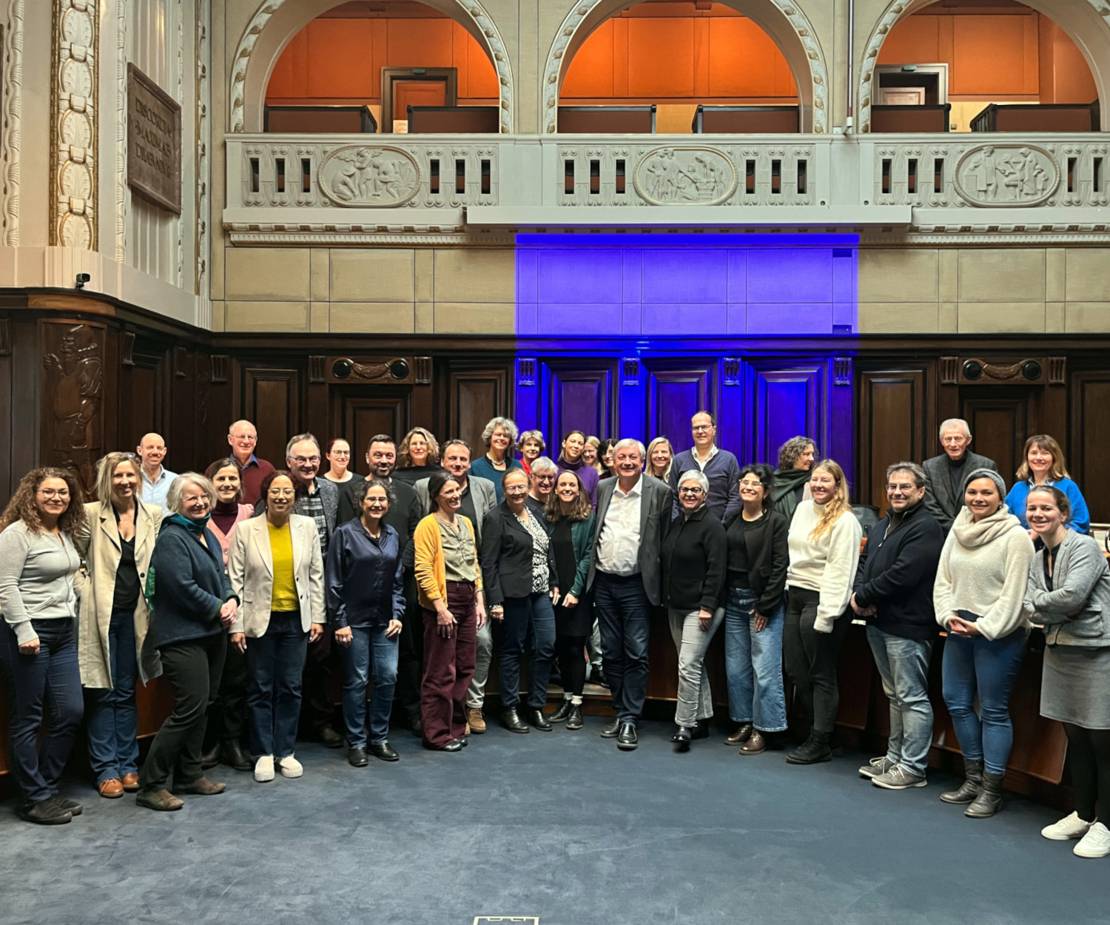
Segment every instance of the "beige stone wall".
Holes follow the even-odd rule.
[[[866,334],[922,333],[934,334],[1032,333],[1075,334],[1110,331],[1110,248],[1011,247],[1003,248],[862,248],[859,263],[859,332]]]

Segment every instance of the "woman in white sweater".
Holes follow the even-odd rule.
[[[1010,694],[1024,656],[1029,623],[1023,600],[1034,549],[1028,534],[1003,502],[1007,488],[998,472],[979,468],[968,474],[964,484],[964,506],[956,518],[942,551],[934,587],[934,607],[937,620],[948,632],[942,663],[942,691],[964,758],[966,779],[958,789],[940,794],[941,801],[969,805],[964,815],[981,819],[993,815],[1001,806],[1002,781],[1012,745],[1013,729],[1009,709]],[[976,697],[980,703],[979,714],[975,712]]]
[[[862,529],[849,504],[847,483],[842,468],[830,459],[813,466],[809,483],[811,496],[798,504],[789,530],[788,605],[784,630],[784,654],[786,669],[812,725],[808,739],[786,756],[788,763],[811,764],[831,759],[830,742],[839,705],[837,666],[840,647],[850,621],[844,614],[850,600],[853,581],[859,558]]]

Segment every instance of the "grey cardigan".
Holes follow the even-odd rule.
[[[1037,553],[1031,565],[1025,598],[1026,609],[1031,612],[1033,624],[1044,626],[1047,644],[1092,647],[1110,647],[1110,569],[1096,541],[1092,537],[1069,530],[1058,548],[1053,575],[1053,590],[1047,590],[1044,573],[1044,548]]]

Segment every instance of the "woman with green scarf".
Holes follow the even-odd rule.
[[[159,811],[179,810],[184,803],[167,788],[172,774],[174,792],[213,796],[224,791],[224,784],[211,781],[202,774],[201,759],[207,708],[218,689],[227,649],[227,631],[236,619],[237,606],[224,565],[221,547],[207,525],[217,496],[211,482],[203,476],[189,471],[174,478],[166,500],[169,512],[162,522],[151,560],[154,589],[150,596],[153,609],[146,643],[158,649],[165,675],[174,693],[174,709],[155,737],[141,773],[142,788],[136,798],[138,804]]]
[[[774,470],[771,498],[771,508],[784,516],[789,525],[799,503],[808,496],[808,486],[810,475],[817,457],[816,443],[810,438],[800,434],[788,440],[779,448],[778,467]]]

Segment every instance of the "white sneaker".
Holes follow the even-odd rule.
[[[1044,827],[1041,831],[1041,835],[1047,839],[1062,841],[1080,838],[1085,835],[1090,828],[1092,824],[1079,818],[1077,812],[1073,811],[1071,814],[1048,826]]]
[[[277,763],[281,774],[284,778],[294,779],[302,777],[304,772],[303,765],[292,755],[278,759]]]
[[[870,759],[868,763],[858,769],[859,776],[866,779],[873,779],[878,776],[886,773],[895,767],[897,763],[890,761],[885,755]]]
[[[903,790],[913,788],[922,788],[927,786],[927,781],[925,775],[918,775],[899,765],[892,768],[884,773],[872,777],[872,784],[880,788],[891,790]]]
[[[274,763],[274,759],[272,755],[265,755],[259,757],[256,761],[254,769],[254,779],[258,782],[268,782],[273,781],[275,776]]]
[[[1101,822],[1094,822],[1090,827],[1087,832],[1072,850],[1077,857],[1090,858],[1100,858],[1110,855],[1110,830]]]

